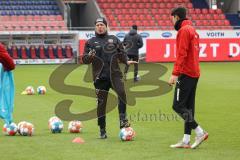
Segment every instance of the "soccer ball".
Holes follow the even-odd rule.
[[[26,121],[23,121],[19,122],[17,126],[18,132],[20,135],[20,128],[22,127],[24,123],[28,123]]]
[[[3,129],[4,134],[10,136],[14,136],[17,132],[17,125],[14,123],[10,123],[12,124],[4,124]]]
[[[48,126],[52,133],[61,133],[63,129],[63,122],[57,117],[51,117],[48,122]]]
[[[119,135],[121,140],[124,141],[130,141],[134,139],[136,133],[135,132],[131,127],[126,127],[128,128],[123,128],[120,130],[120,134]]]
[[[48,126],[50,130],[51,128],[51,124],[52,122],[56,122],[61,121],[58,117],[54,116],[55,117],[51,117],[48,122]]]
[[[34,88],[32,86],[28,86],[25,90],[25,91],[27,95],[31,95],[35,94]]]
[[[70,121],[68,127],[69,132],[72,133],[80,133],[82,129],[82,127],[83,127],[81,122],[79,121]]]
[[[46,87],[44,86],[39,86],[37,89],[37,93],[42,95],[46,93]]]
[[[28,122],[24,121],[23,121],[19,123],[18,126],[18,131],[20,135],[25,136],[32,136],[34,132],[34,125]]]

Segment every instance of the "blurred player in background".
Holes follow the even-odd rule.
[[[92,71],[95,89],[96,89],[97,103],[97,107],[98,125],[100,128],[100,139],[107,139],[106,128],[106,107],[108,94],[110,87],[117,93],[119,102],[118,107],[119,112],[120,128],[126,127],[130,126],[127,119],[126,110],[126,95],[124,87],[124,84],[122,80],[122,73],[119,66],[119,62],[129,65],[133,63],[138,63],[133,61],[127,61],[127,56],[123,49],[119,48],[120,44],[120,40],[114,35],[108,35],[107,28],[107,21],[103,18],[98,18],[95,22],[95,36],[87,41],[85,45],[83,59],[83,63],[88,64],[92,63]]]
[[[174,28],[178,31],[176,41],[177,48],[176,55],[177,57],[172,74],[169,80],[169,84],[172,85],[176,84],[175,92],[174,94],[173,109],[183,118],[185,122],[184,127],[184,135],[182,140],[176,144],[169,146],[175,148],[195,148],[199,146],[202,142],[208,138],[208,133],[204,131],[194,119],[195,105],[195,97],[198,80],[200,76],[199,61],[199,35],[192,26],[191,21],[186,18],[186,9],[182,7],[173,9],[171,14],[174,25]],[[190,137],[192,128],[195,130],[196,134],[195,142],[190,147]]]
[[[133,25],[130,31],[124,38],[123,42],[126,43],[131,43],[131,47],[128,49],[127,50],[127,55],[129,59],[129,60],[138,61],[139,59],[139,50],[142,46],[143,48],[143,41],[141,35],[137,33],[137,25]],[[134,65],[134,82],[135,82],[139,81],[138,72],[138,63],[137,63],[135,64]],[[124,78],[126,81],[127,77],[127,73],[129,68],[129,65],[128,64],[125,68],[124,73]]]

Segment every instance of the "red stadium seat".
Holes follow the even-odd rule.
[[[203,20],[203,25],[205,26],[209,26],[209,21],[207,20]]]
[[[63,55],[63,51],[62,46],[57,46],[56,50],[57,52],[57,56],[58,58],[63,59],[64,58]]]
[[[224,26],[224,22],[221,20],[217,20],[217,25],[220,26]]]
[[[119,15],[118,14],[117,19],[121,21],[121,20],[125,20],[124,19],[123,15]]]
[[[15,26],[14,30],[17,31],[21,31],[21,27],[19,26]]]
[[[58,26],[62,27],[66,27],[65,22],[63,21],[58,21]]]
[[[195,8],[195,13],[197,14],[201,14],[201,10],[197,8],[196,10]]]
[[[27,51],[26,46],[21,46],[20,51],[21,55],[21,59],[27,59],[28,58],[27,53]]]
[[[213,14],[213,19],[216,20],[220,19],[219,15],[217,14]]]
[[[145,8],[145,4],[143,3],[139,3],[138,7],[141,9],[144,9]]]
[[[3,16],[1,20],[4,21],[9,21],[10,20],[10,16]]]
[[[16,46],[12,46],[11,48],[12,52],[12,58],[14,59],[18,59],[19,58],[18,53],[18,48]]]
[[[204,14],[208,14],[208,9],[204,8],[203,10],[202,8],[202,13]]]
[[[135,24],[135,22],[131,20],[129,22],[128,20],[128,25],[131,26]]]
[[[55,59],[53,46],[50,45],[47,50],[48,52],[48,57],[51,59]]]
[[[166,8],[170,9],[174,8],[174,4],[172,3],[167,3]]]
[[[37,15],[36,14],[33,18],[34,21],[40,21],[41,19],[41,17]]]
[[[37,29],[39,31],[44,31],[44,27],[42,26],[38,26]]]
[[[193,7],[192,3],[188,3],[187,6],[188,9],[192,9]]]
[[[215,10],[214,9],[210,9],[207,11],[211,14],[215,14]]]
[[[114,9],[117,7],[115,3],[107,3],[107,8]]]
[[[151,9],[151,13],[154,15],[158,14],[158,10],[156,9]],[[160,9],[159,11],[161,11]]]
[[[146,18],[146,16],[144,15],[140,15],[139,18],[141,20],[145,20]]]
[[[199,18],[199,16],[195,14],[192,14],[192,20],[198,20]]]
[[[19,17],[18,15],[18,21],[25,21],[25,16],[20,15]]]
[[[128,26],[128,25],[127,21],[120,21],[120,26],[124,27]]]
[[[143,9],[143,13],[145,14],[149,14],[149,10],[147,9]]]
[[[51,16],[48,16],[48,20],[51,21],[55,21],[56,20],[56,16],[53,15],[49,15]]]
[[[195,14],[194,9],[188,9],[189,14],[192,14],[190,15]]]
[[[132,15],[132,20],[139,20],[139,16],[135,14],[136,15]]]
[[[29,31],[29,27],[27,26],[23,26],[22,29],[22,31]]]
[[[220,14],[219,17],[221,20],[225,20],[226,18],[224,14]]]
[[[145,3],[141,5],[146,5],[142,7],[145,8],[151,8],[151,3]]]
[[[66,58],[72,58],[73,56],[73,51],[71,46],[69,45],[68,44],[65,48],[66,56]]]
[[[156,26],[155,21],[154,20],[150,20],[150,26]]]
[[[229,26],[230,24],[229,20],[224,20],[224,24],[225,26]]]
[[[218,14],[222,14],[222,10],[221,9],[217,9],[216,12]]]
[[[211,20],[209,21],[210,25],[211,26],[216,26],[217,24],[215,20]]]
[[[46,26],[45,29],[47,31],[51,31],[52,29],[52,27],[48,26]]]
[[[161,16],[159,14],[155,14],[157,15],[154,15],[154,18],[157,20],[161,20]]]
[[[115,27],[119,26],[118,25],[116,21],[111,21],[110,25],[111,23],[111,26]]]
[[[163,14],[162,17],[163,20],[168,20],[170,16],[168,16],[165,14]]]
[[[36,47],[34,46],[32,46],[29,48],[30,52],[30,58],[32,59],[36,59],[37,58],[36,53]]]
[[[41,47],[40,45],[38,49],[39,55],[40,60],[41,59],[45,59],[46,58],[45,53],[45,49],[43,45],[41,45]]]
[[[205,17],[208,21],[209,20],[213,19],[211,15],[212,14],[206,14]]]
[[[18,20],[18,16],[11,16],[11,21],[17,21]]]
[[[41,20],[44,21],[48,21],[49,19],[49,17],[45,15],[43,15],[42,17],[41,15]]]
[[[202,14],[198,14],[197,17],[198,15],[200,20],[204,20],[205,18],[206,17]]]
[[[117,7],[115,8],[120,9],[121,9],[125,6],[121,3],[117,3]]]
[[[35,26],[31,26],[30,29],[30,31],[36,31],[37,30]],[[15,28],[15,30],[16,30],[16,29]]]
[[[61,15],[57,15],[56,18],[56,20],[61,21],[63,20],[63,17]]]

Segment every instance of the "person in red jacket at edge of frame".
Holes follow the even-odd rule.
[[[4,44],[0,42],[0,63],[3,65],[4,71],[10,71],[15,69],[15,65],[13,60],[8,53],[6,49],[6,48],[5,44]]]
[[[173,8],[171,15],[175,30],[177,30],[176,44],[177,48],[176,52],[176,60],[172,74],[169,80],[169,85],[173,85],[176,84],[174,95],[173,104],[173,109],[184,121],[184,135],[182,140],[177,143],[169,146],[172,148],[190,148],[195,149],[204,141],[208,138],[208,133],[203,130],[199,125],[194,118],[195,106],[195,96],[198,80],[200,76],[199,59],[199,35],[193,27],[191,21],[186,18],[186,9],[183,7]],[[190,137],[192,128],[196,133],[195,142],[190,146]]]

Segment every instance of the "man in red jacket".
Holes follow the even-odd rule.
[[[10,71],[14,69],[15,69],[15,65],[13,60],[12,59],[9,55],[7,51],[5,46],[4,45],[0,43],[0,64],[1,62],[5,71]]]
[[[172,74],[169,80],[169,84],[172,85],[176,84],[174,96],[173,107],[174,111],[180,115],[185,121],[184,128],[184,135],[182,140],[176,144],[169,146],[172,148],[195,148],[199,146],[202,142],[208,138],[208,133],[203,130],[194,119],[195,103],[195,96],[198,80],[200,76],[199,61],[199,35],[193,27],[191,21],[186,18],[186,9],[182,7],[174,8],[171,14],[175,29],[178,31],[176,40],[177,46],[176,60]],[[192,128],[196,133],[196,138],[194,143],[190,147],[190,137]]]

